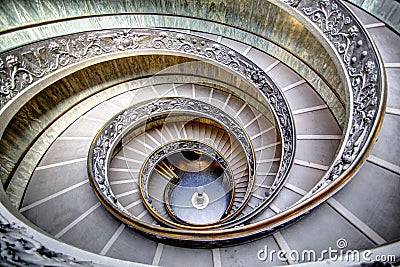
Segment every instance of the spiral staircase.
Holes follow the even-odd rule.
[[[399,137],[400,93],[398,78],[400,70],[399,29],[400,3],[390,0],[374,3],[329,0],[243,1],[218,2],[210,1],[115,2],[99,3],[95,1],[67,2],[14,0],[1,5],[0,59],[1,177],[1,266],[130,266],[152,265],[171,266],[223,266],[334,265],[341,266],[398,265],[400,261],[399,193],[400,183]],[[304,252],[315,252],[314,257],[303,257]]]

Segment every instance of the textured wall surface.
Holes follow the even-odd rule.
[[[395,0],[378,0],[380,1],[374,0],[346,0],[349,2],[359,7],[380,19],[388,25],[393,29],[400,35],[400,15],[399,17],[400,9],[400,3]]]
[[[142,28],[161,27],[205,31],[241,41],[267,52],[290,65],[297,66],[296,58],[288,62],[288,52],[302,60],[315,71],[321,75],[329,86],[335,90],[343,103],[345,98],[344,87],[339,77],[335,64],[315,36],[293,17],[281,9],[287,5],[277,0],[275,4],[265,1],[208,1],[113,1],[102,3],[94,0],[78,1],[40,1],[14,0],[7,2],[0,6],[0,26],[3,32],[0,44],[2,51],[39,40],[72,33],[109,28]],[[285,51],[279,51],[274,44],[285,47]],[[308,51],[314,52],[312,57]]]

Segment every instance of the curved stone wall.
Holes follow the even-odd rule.
[[[149,6],[147,1],[121,4],[113,2],[100,8],[94,2],[86,1],[76,4],[69,2],[61,6],[52,1],[23,3],[8,2],[4,7],[5,11],[3,29],[3,42],[0,46],[3,51],[35,41],[56,37],[62,35],[85,31],[91,31],[106,28],[156,28],[161,27],[187,30],[204,31],[236,40],[243,42],[268,53],[284,62],[297,71],[318,90],[335,114],[342,126],[344,126],[344,103],[346,98],[344,87],[340,78],[345,73],[341,73],[340,63],[332,61],[334,52],[320,35],[315,34],[302,24],[307,22],[282,1],[242,1],[238,3],[230,1],[217,5],[212,1],[205,2],[167,1]],[[22,18],[19,14],[22,5],[27,15]],[[327,84],[329,88],[321,88],[321,81]],[[333,91],[336,97],[328,92]],[[314,51],[312,55],[306,51]],[[19,27],[15,27],[16,22]]]

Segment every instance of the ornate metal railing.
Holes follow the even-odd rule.
[[[218,108],[204,102],[192,99],[184,98],[161,98],[135,105],[114,116],[100,131],[96,136],[89,151],[88,166],[89,175],[91,182],[102,202],[112,213],[122,220],[122,215],[126,216],[125,220],[135,227],[143,223],[139,221],[133,216],[119,203],[111,189],[107,172],[108,166],[115,147],[125,134],[129,136],[129,131],[150,117],[157,117],[167,113],[172,115],[176,113],[188,114],[195,113],[202,117],[207,117],[214,120],[222,126],[239,141],[247,161],[249,173],[249,179],[248,184],[242,205],[237,211],[241,209],[251,195],[254,182],[255,168],[256,162],[250,138],[237,122],[231,118],[224,112]],[[251,213],[260,212],[272,199],[273,193],[280,188],[284,179],[278,173],[270,190],[271,194],[266,194],[264,199],[260,201],[256,208],[240,218],[251,218]],[[146,168],[141,170],[140,179],[140,187],[147,188],[147,177],[151,170],[151,164],[155,164],[157,160],[153,158],[150,165],[144,164]],[[221,223],[225,226],[232,224],[237,224],[236,220]],[[181,228],[193,229],[202,227],[185,226],[181,224]],[[220,225],[203,227],[208,229],[220,227]],[[148,199],[148,195],[144,195],[144,199]],[[235,211],[230,217],[236,215]]]
[[[347,124],[341,147],[335,159],[322,179],[299,203],[314,196],[325,194],[330,189],[336,190],[351,177],[363,162],[374,141],[381,124],[385,106],[386,96],[385,76],[382,62],[367,32],[348,8],[339,1],[327,0],[312,1],[308,0],[288,1],[318,29],[320,34],[324,36],[336,53],[346,74],[348,88],[347,115]]]

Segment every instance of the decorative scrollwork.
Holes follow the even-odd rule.
[[[31,45],[28,49],[19,49],[13,50],[0,57],[0,107],[2,107],[16,95],[37,80],[54,71],[60,68],[100,54],[111,52],[108,48],[105,48],[98,35],[90,34],[84,34],[76,35],[72,38],[56,38],[50,41],[42,42],[35,46]]]
[[[351,47],[354,43],[358,35],[359,31],[358,27],[355,25],[348,26],[351,24],[352,20],[347,13],[344,13],[339,7],[337,3],[326,0],[322,0],[316,1],[314,5],[310,7],[303,7],[302,9],[306,15],[310,17],[313,21],[317,23],[324,33],[335,46],[338,52],[343,55],[343,59],[347,66],[350,64],[350,55],[352,51],[349,51]]]
[[[107,37],[111,38],[112,42],[115,46],[118,49],[123,51],[137,49],[145,38],[147,38],[152,34],[146,33],[135,32],[131,30],[133,29],[130,29],[126,30],[121,31],[123,32],[118,32],[108,35],[100,36],[103,38],[107,38]]]
[[[18,93],[17,87],[21,87],[20,88],[32,83],[35,78],[39,78],[43,76],[44,72],[38,69],[32,68],[28,65],[26,61],[20,60],[20,58],[14,55],[10,54],[5,57],[5,63],[0,57],[0,95],[2,96],[0,104],[3,105]]]
[[[338,178],[345,171],[351,167],[360,153],[371,133],[374,123],[377,119],[381,94],[381,80],[379,66],[379,61],[375,53],[371,42],[351,14],[342,4],[337,1],[331,0],[319,0],[305,6],[299,6],[298,9],[303,11],[305,15],[315,22],[325,35],[334,45],[346,69],[351,81],[351,90],[353,97],[353,102],[349,104],[351,108],[352,119],[349,123],[349,134],[344,139],[345,146],[343,151],[335,160],[333,166],[327,173],[321,181],[316,185],[308,196],[327,186],[330,183]]]
[[[285,3],[293,7],[297,7],[299,4],[301,0],[284,0]]]
[[[231,66],[233,70],[238,70],[239,64],[236,58],[236,52],[228,49],[217,44],[210,45],[210,41],[200,40],[184,34],[165,31],[149,30],[135,31],[131,29],[124,29],[120,31],[115,30],[94,32],[86,34],[77,34],[41,42],[34,45],[30,45],[26,48],[15,49],[0,56],[0,107],[2,107],[16,95],[37,80],[61,68],[101,54],[122,51],[151,48],[158,49],[165,49],[197,54],[209,58],[213,58],[222,63]]]

